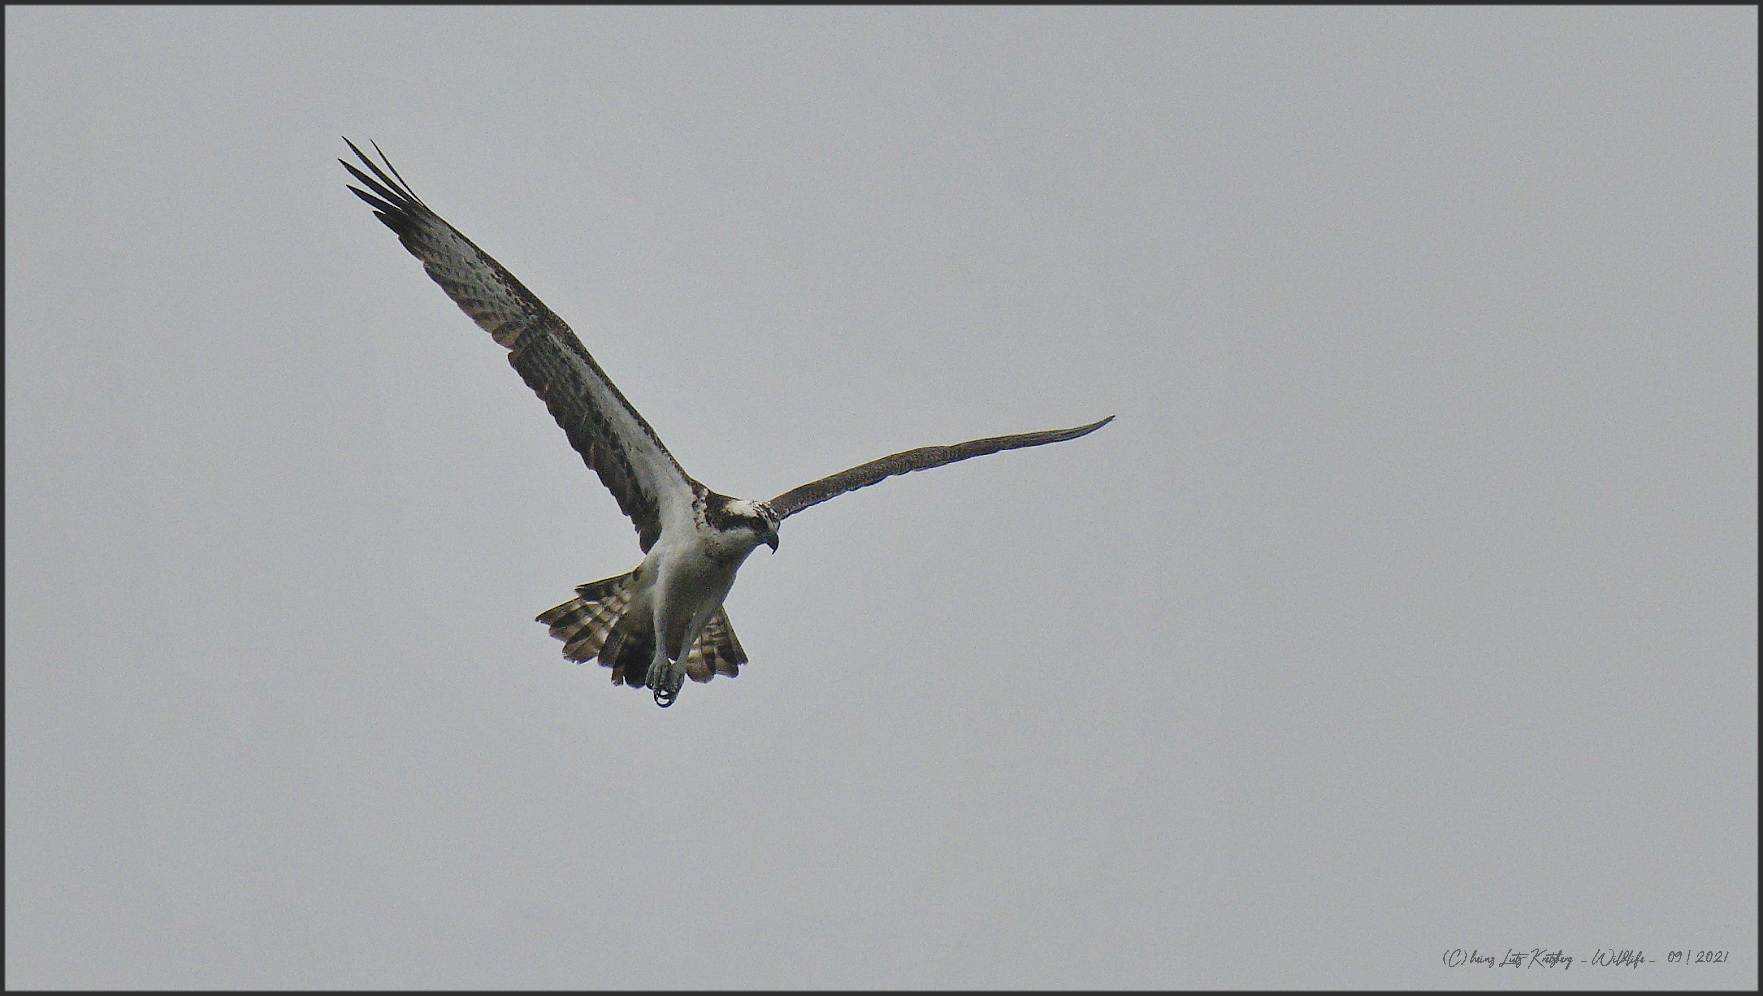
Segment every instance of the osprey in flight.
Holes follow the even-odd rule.
[[[779,523],[794,513],[893,475],[931,468],[1008,449],[1066,441],[1092,432],[1114,417],[1079,427],[986,438],[895,453],[792,489],[766,502],[734,498],[712,491],[686,474],[652,429],[597,364],[570,328],[511,274],[418,199],[376,145],[385,171],[345,139],[372,175],[339,160],[367,190],[349,186],[398,237],[447,295],[509,352],[509,362],[544,402],[588,467],[595,471],[636,527],[645,557],[633,572],[578,586],[576,597],[539,615],[571,661],[598,660],[612,669],[613,684],[651,688],[657,705],[670,706],[687,676],[704,683],[718,673],[733,677],[747,660],[722,605],[741,564],[761,542],[777,551]]]

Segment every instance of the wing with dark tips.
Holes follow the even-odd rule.
[[[660,535],[663,522],[677,517],[689,522],[695,486],[647,423],[622,395],[566,324],[502,266],[420,201],[380,151],[384,171],[352,144],[348,144],[372,175],[339,159],[352,176],[368,189],[348,188],[374,209],[376,215],[423,264],[428,274],[462,310],[510,352],[509,361],[545,404],[590,469],[594,470],[638,529],[641,548],[646,552]]]
[[[1094,431],[1112,420],[1113,415],[1094,423],[1078,427],[985,438],[944,446],[927,446],[886,456],[795,488],[770,500],[769,504],[780,520],[802,510],[852,490],[872,485],[890,476],[938,467],[951,463],[1010,449],[1035,446],[1075,439]]]

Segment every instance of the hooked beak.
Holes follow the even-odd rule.
[[[765,533],[764,540],[774,553],[777,551],[779,542],[777,530],[773,529]]]

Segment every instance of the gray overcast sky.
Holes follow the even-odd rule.
[[[1755,987],[1757,979],[1757,15],[1755,9],[6,9],[6,967],[9,986],[1090,986]],[[533,615],[639,560],[635,533],[495,346],[344,188],[342,136],[379,142],[419,193],[565,317],[693,475],[722,492],[759,498],[898,448],[1119,417],[1092,437],[893,480],[803,513],[745,567],[727,606],[753,663],[662,709],[562,656]],[[1544,947],[1579,958],[1569,970],[1446,968],[1446,951]],[[1640,969],[1588,965],[1598,950],[1642,949]],[[1725,965],[1671,965],[1679,949],[1729,950]]]

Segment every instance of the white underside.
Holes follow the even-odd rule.
[[[670,537],[666,529],[636,571],[631,611],[651,612],[657,637],[648,675],[650,687],[678,688],[683,679],[684,661],[701,632],[724,602],[740,566],[753,549],[749,534],[722,535],[690,529],[682,539]]]

